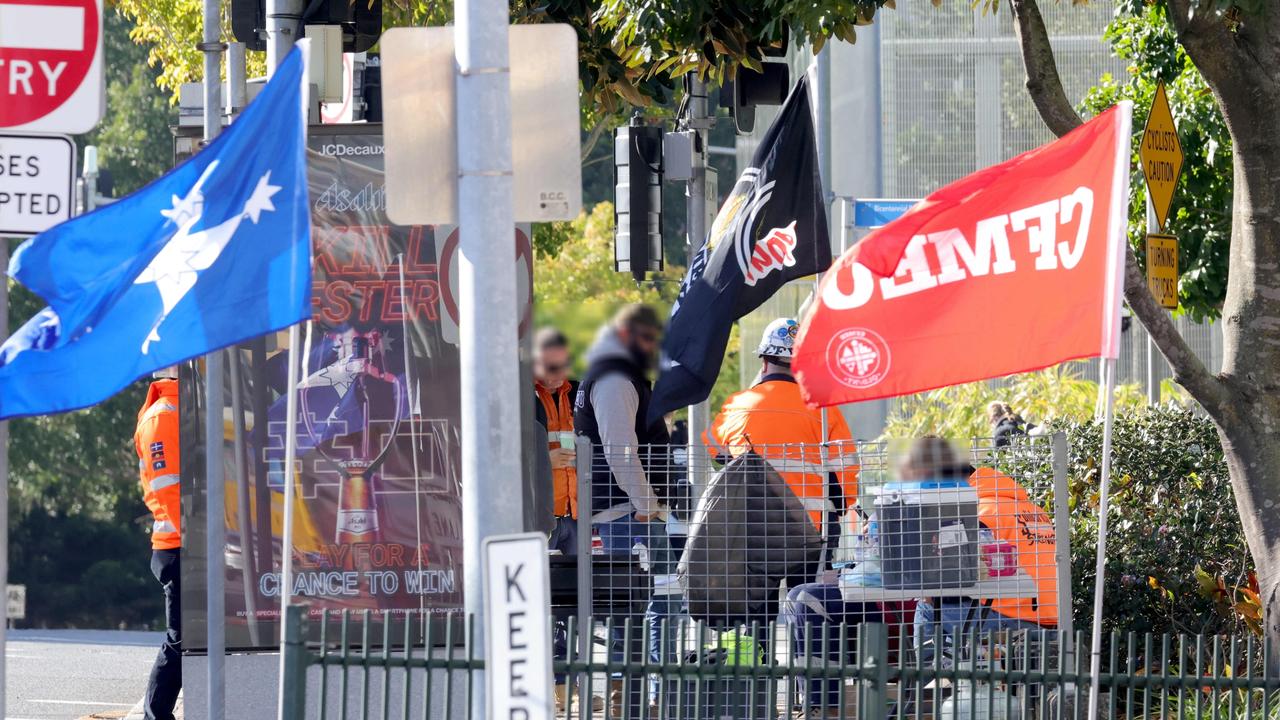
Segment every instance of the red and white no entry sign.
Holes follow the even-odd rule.
[[[436,225],[440,282],[440,295],[443,312],[441,317],[443,332],[447,341],[456,344],[458,332],[457,328],[460,317],[457,303],[459,275],[459,230],[454,226]],[[522,338],[529,331],[533,316],[533,252],[530,237],[531,228],[527,225],[518,225],[515,232],[515,257],[517,268],[518,337]]]
[[[104,109],[102,27],[102,0],[0,0],[0,129],[77,134],[90,131],[101,118]]]

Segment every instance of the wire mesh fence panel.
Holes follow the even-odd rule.
[[[755,657],[741,638],[775,634],[757,624],[737,636],[714,632],[705,625],[686,624],[674,633],[679,643],[701,650],[664,661],[616,659],[599,652],[582,658],[574,650],[579,630],[590,633],[591,624],[568,619],[569,652],[553,664],[557,674],[582,681],[581,694],[569,694],[552,712],[565,720],[695,719],[702,720],[820,717],[872,720],[1080,720],[1087,716],[1091,681],[1087,640],[1079,633],[1068,643],[1052,630],[956,630],[950,634],[954,662],[890,651],[890,628],[882,623],[827,625],[820,632],[822,641],[849,645],[850,652],[824,658],[813,655],[772,660]],[[432,623],[427,617],[408,617],[403,627],[353,641],[343,627],[349,617],[323,617],[320,642],[305,643],[301,608],[291,611],[292,639],[285,648],[286,691],[285,719],[481,719],[471,700],[473,690],[483,687],[484,660],[478,656],[471,622]],[[1241,637],[1116,634],[1103,638],[1098,717],[1121,720],[1273,720],[1277,714],[1280,686],[1272,652],[1259,638]],[[641,709],[614,702],[591,703],[600,693],[599,677],[628,691],[634,685],[653,693],[653,701]],[[629,643],[646,628],[623,623],[620,639]]]
[[[1065,437],[1020,437],[950,443],[934,437],[901,443],[842,442],[806,445],[714,445],[716,473],[700,485],[685,471],[690,461],[666,448],[580,448],[580,541],[552,559],[554,698],[557,716],[601,719],[747,719],[797,716],[951,720],[1084,719],[1092,682],[1100,684],[1100,717],[1198,720],[1275,719],[1280,680],[1270,648],[1253,638],[1111,635],[1102,639],[1100,676],[1088,675],[1092,649],[1070,628],[1065,514]],[[299,608],[289,623],[284,665],[296,669],[286,682],[308,690],[300,712],[286,717],[472,717],[471,692],[484,679],[471,628],[459,616],[410,614],[377,626],[359,614],[320,615],[320,633],[303,633]],[[657,501],[648,517],[596,488],[627,471],[620,459],[636,461]]]
[[[1052,438],[1021,436],[999,448],[991,438],[955,443],[935,438],[900,442],[763,443],[729,429],[711,444],[714,474],[708,478],[690,477],[688,458],[666,446],[579,446],[579,504],[592,515],[579,517],[579,556],[552,558],[555,614],[584,616],[584,595],[596,621],[575,648],[579,657],[605,658],[613,662],[778,667],[797,662],[818,667],[847,663],[856,656],[858,628],[865,623],[885,623],[890,658],[954,667],[957,652],[947,636],[990,630],[1057,631],[1068,567],[1057,537]],[[597,702],[635,713],[660,706],[660,682],[643,683],[615,672],[592,680]],[[775,688],[774,704],[821,710],[847,702],[851,689],[828,682]],[[557,658],[564,658],[567,641],[557,643]],[[623,637],[627,624],[640,630]]]

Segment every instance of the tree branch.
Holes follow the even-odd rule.
[[[1166,311],[1158,306],[1147,287],[1146,280],[1139,268],[1132,248],[1126,248],[1125,297],[1130,306],[1172,368],[1175,379],[1212,415],[1225,401],[1227,393],[1221,382],[1207,370],[1182,337]],[[1036,0],[1009,0],[1015,20],[1015,31],[1020,47],[1027,79],[1026,87],[1043,121],[1056,136],[1063,136],[1083,123],[1067,97],[1057,70],[1056,61],[1046,28]],[[1171,12],[1189,12],[1185,19],[1190,20],[1190,0],[1168,0]]]
[[[1026,75],[1026,87],[1043,121],[1055,135],[1062,136],[1083,123],[1066,95],[1057,69],[1055,57],[1041,13],[1035,0],[1009,0],[1015,20],[1015,34],[1019,43]]]
[[[1243,34],[1230,32],[1223,18],[1215,9],[1211,0],[1165,0],[1166,11],[1177,34],[1178,40],[1212,88],[1236,76],[1240,71],[1234,63],[1241,59],[1241,42],[1244,38]]]
[[[586,141],[583,145],[581,152],[581,160],[585,162],[589,157],[605,129],[607,124],[604,119],[599,119],[590,132]]]
[[[1208,41],[1220,41],[1229,39],[1230,34],[1222,20],[1215,12],[1211,2],[1203,0],[1165,0],[1166,8],[1171,21],[1178,33],[1180,41],[1184,41],[1188,35]]]
[[[1182,337],[1168,313],[1156,303],[1147,286],[1146,280],[1137,263],[1133,250],[1130,246],[1126,251],[1125,286],[1124,291],[1126,300],[1134,314],[1147,330],[1154,343],[1168,362],[1174,373],[1174,380],[1185,389],[1207,412],[1216,417],[1220,406],[1226,402],[1227,392],[1221,381],[1211,374]]]

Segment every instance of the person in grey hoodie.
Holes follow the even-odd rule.
[[[657,313],[649,306],[634,304],[619,309],[610,323],[602,328],[588,354],[587,372],[580,384],[575,401],[574,426],[577,434],[588,436],[593,446],[592,481],[592,519],[600,528],[606,552],[631,552],[633,537],[615,537],[608,526],[616,521],[632,519],[643,524],[658,515],[664,490],[658,478],[650,478],[645,465],[653,465],[652,470],[664,471],[659,454],[649,449],[668,445],[670,438],[664,422],[645,423],[652,390],[648,375],[656,360],[661,328]],[[615,540],[624,544],[611,549],[610,542]]]
[[[651,425],[646,422],[652,387],[647,373],[655,366],[662,324],[657,313],[650,306],[635,304],[624,306],[599,333],[589,353],[587,370],[575,398],[574,427],[577,434],[586,436],[592,443],[591,508],[593,524],[602,541],[605,554],[631,556],[637,544],[644,547],[640,562],[648,561],[655,576],[668,574],[674,562],[664,527],[666,509],[663,502],[670,463],[668,427],[661,420]],[[650,658],[656,660],[661,643],[659,623],[678,610],[679,599],[664,594],[635,600],[647,600],[646,617],[651,624],[648,641]],[[638,714],[644,682],[632,682],[632,697],[623,699],[621,680],[615,680],[611,689],[611,702],[619,712],[624,701]],[[614,655],[638,661],[643,650],[639,637],[634,637],[629,647],[622,647],[621,637],[615,637]]]

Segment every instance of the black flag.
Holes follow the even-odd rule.
[[[744,170],[718,214],[704,244],[692,262],[674,306],[663,343],[661,371],[649,408],[649,422],[654,422],[668,412],[707,399],[719,373],[733,323],[758,307],[787,282],[826,270],[832,261],[806,77],[802,77],[792,90],[779,115],[762,140],[749,167]]]

